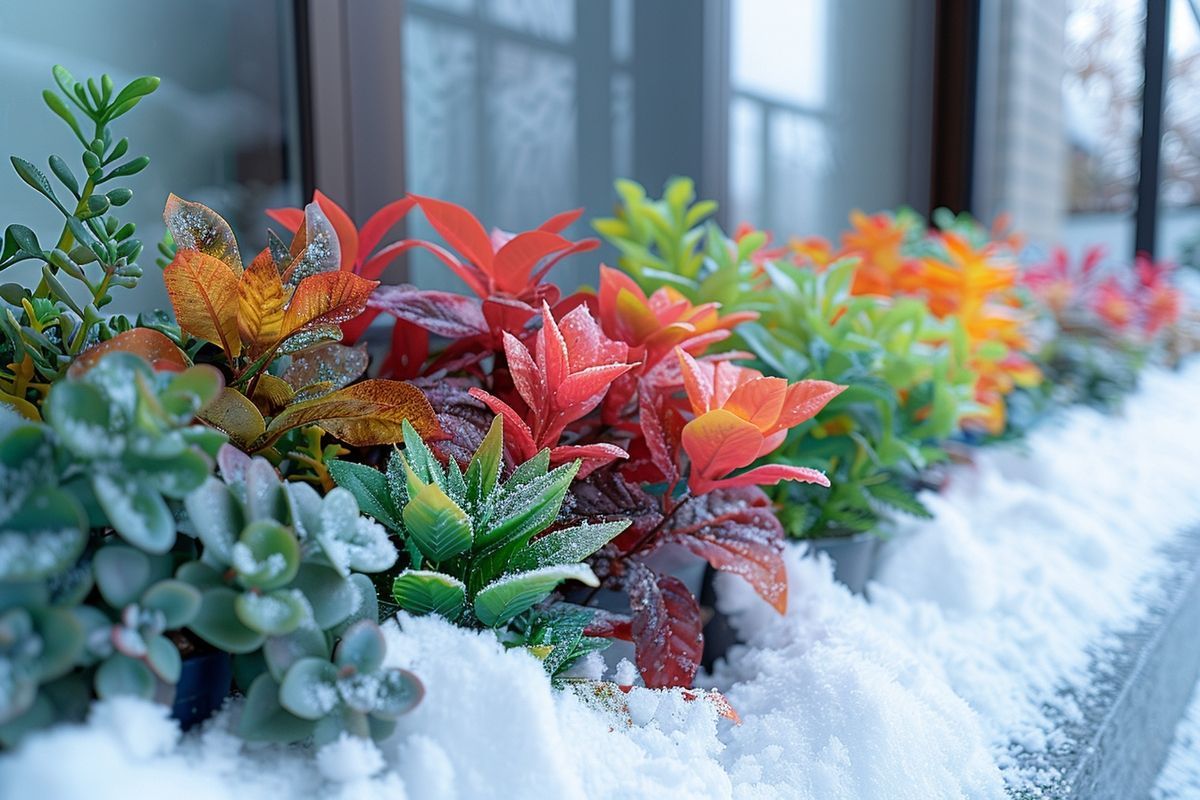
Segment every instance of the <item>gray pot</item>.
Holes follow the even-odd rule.
[[[863,594],[867,582],[873,575],[880,537],[871,531],[844,537],[833,537],[810,540],[809,554],[826,553],[834,564],[834,578],[845,585],[856,594]]]

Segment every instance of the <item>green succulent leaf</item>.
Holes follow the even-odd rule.
[[[264,673],[257,677],[249,687],[237,730],[239,736],[248,741],[291,743],[301,741],[312,734],[313,724],[311,720],[303,719],[291,713],[280,705],[280,685],[270,674]]]
[[[387,646],[382,631],[374,621],[362,620],[349,627],[343,634],[334,653],[334,663],[343,671],[349,667],[360,673],[373,673],[381,667],[387,650]]]
[[[92,475],[92,488],[112,527],[128,542],[150,553],[166,553],[175,542],[176,530],[174,517],[162,496],[152,488],[132,480],[119,478],[102,473]]]
[[[236,654],[253,652],[262,646],[265,636],[260,632],[252,629],[240,621],[236,608],[239,593],[227,587],[215,587],[203,591],[201,605],[195,617],[188,626],[191,631],[210,644],[219,649]]]
[[[471,521],[465,512],[435,483],[429,483],[419,490],[404,508],[403,515],[405,530],[427,559],[434,563],[440,563],[463,553],[471,548],[473,537]]]
[[[335,710],[340,702],[337,686],[338,668],[327,660],[315,658],[301,658],[289,668],[280,687],[279,701],[283,708],[301,719],[319,720]]]
[[[94,679],[94,684],[97,695],[103,699],[121,696],[130,696],[151,699],[154,695],[157,684],[155,676],[149,667],[143,662],[118,653],[105,660],[97,669]]]
[[[232,566],[237,573],[239,582],[246,587],[263,591],[267,591],[285,586],[296,576],[300,563],[300,546],[294,534],[282,525],[272,520],[261,519],[247,525],[232,550]]]
[[[479,591],[474,600],[474,613],[481,623],[488,627],[497,627],[506,623],[544,599],[563,581],[575,580],[594,587],[600,584],[590,567],[584,564],[570,565],[558,565],[505,576],[493,582]]]
[[[302,593],[294,589],[282,589],[264,593],[248,592],[240,594],[235,601],[235,610],[239,620],[249,628],[269,636],[281,636],[293,632],[307,620],[311,614],[308,604]]]
[[[147,589],[141,598],[140,604],[143,608],[162,613],[166,630],[178,629],[189,623],[199,610],[201,599],[200,590],[181,580],[167,579],[159,581]]]

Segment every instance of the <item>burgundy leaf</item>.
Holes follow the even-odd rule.
[[[689,499],[673,518],[671,527],[654,541],[654,548],[668,542],[678,544],[706,560],[713,568],[741,576],[751,585],[760,596],[782,614],[787,608],[787,575],[782,556],[784,530],[775,515],[769,498],[755,486],[716,489],[702,496]]]
[[[561,521],[570,523],[615,521],[629,519],[633,523],[613,541],[618,552],[625,552],[657,527],[663,519],[658,500],[646,492],[639,486],[626,480],[615,468],[610,467],[593,472],[584,479],[575,481],[563,504]]]
[[[435,453],[442,459],[454,458],[461,464],[466,464],[481,443],[495,416],[484,404],[469,394],[470,382],[463,379],[449,378],[430,379],[422,378],[412,382],[426,395],[447,438],[430,444]]]
[[[449,292],[433,290],[422,290],[406,284],[395,286],[381,286],[374,292],[368,302],[368,307],[377,308],[438,335],[448,338],[463,338],[487,333],[488,329],[478,300]]]
[[[699,604],[683,582],[673,576],[655,573],[641,563],[636,563],[629,573],[627,585],[633,617],[632,630],[637,666],[647,687],[653,688],[690,687],[701,658],[703,645],[701,612]]]

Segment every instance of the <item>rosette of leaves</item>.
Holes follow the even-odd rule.
[[[310,203],[290,247],[276,237],[246,267],[229,224],[210,208],[170,196],[163,215],[176,249],[162,275],[182,332],[198,340],[192,355],[220,366],[228,377],[228,387],[204,412],[204,421],[228,434],[232,442],[249,453],[269,449],[289,431],[314,424],[354,447],[393,443],[401,438],[400,421],[407,420],[426,436],[441,433],[434,412],[421,392],[407,382],[375,379],[358,381],[367,368],[366,351],[340,346],[341,325],[361,314],[377,282],[340,269],[340,249],[337,234],[317,203]]]
[[[40,240],[31,228],[15,223],[7,226],[0,252],[0,272],[23,261],[41,263],[41,281],[33,291],[12,283],[0,286],[0,364],[11,366],[0,372],[0,396],[24,415],[36,419],[36,401],[45,384],[62,376],[76,355],[97,340],[111,336],[118,322],[99,312],[111,301],[113,288],[132,288],[143,274],[136,261],[142,249],[132,222],[122,222],[112,210],[129,202],[134,193],[117,182],[141,172],[150,162],[146,156],[131,157],[128,138],[116,138],[111,125],[157,88],[160,79],[140,76],[118,90],[110,76],[79,82],[62,66],[55,66],[52,74],[60,92],[45,90],[42,97],[51,111],[66,123],[83,148],[80,173],[59,155],[50,155],[47,165],[57,184],[36,164],[14,155],[10,160],[20,179],[51,203],[64,219],[63,226],[53,239]],[[66,278],[81,285],[84,292],[67,290]]]
[[[382,525],[361,515],[353,494],[339,487],[322,497],[308,484],[281,481],[273,467],[262,457],[251,458],[228,446],[219,455],[221,478],[211,478],[185,500],[189,522],[203,547],[199,559],[180,565],[175,576],[200,591],[200,605],[188,628],[207,643],[235,655],[235,678],[247,693],[247,705],[239,723],[239,734],[252,740],[297,741],[312,736],[324,742],[344,730],[359,735],[386,736],[395,718],[420,700],[420,683],[406,672],[382,669],[382,639],[376,624],[378,608],[374,586],[365,573],[387,570],[398,556]]]
[[[815,538],[849,534],[876,529],[885,510],[923,516],[929,514],[917,497],[919,472],[945,456],[939,444],[955,433],[962,415],[970,409],[975,376],[966,366],[966,342],[954,321],[938,322],[919,300],[850,294],[857,262],[848,258],[819,272],[784,261],[763,263],[764,273],[770,282],[769,305],[761,306],[761,319],[738,329],[743,340],[765,366],[787,379],[818,378],[849,386],[810,422],[793,430],[776,457],[786,463],[817,463],[831,476],[831,488],[783,484],[774,491],[785,527],[792,536]]]
[[[567,667],[582,655],[605,645],[583,635],[591,612],[582,609],[534,610],[565,580],[597,586],[596,575],[584,561],[629,525],[626,520],[551,529],[558,519],[563,500],[579,468],[578,460],[549,470],[549,450],[544,450],[503,477],[503,421],[498,416],[464,470],[452,458],[444,468],[412,427],[406,426],[403,452],[395,450],[385,473],[353,462],[335,461],[329,467],[334,480],[356,494],[364,510],[402,537],[410,565],[395,577],[391,591],[399,607],[413,614],[437,614],[460,625],[499,629],[509,644],[530,646],[544,658],[551,675]]]

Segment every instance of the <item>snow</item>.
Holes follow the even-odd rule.
[[[1084,686],[1099,643],[1134,624],[1147,607],[1154,574],[1167,567],[1159,549],[1179,530],[1200,520],[1200,426],[1193,421],[1200,365],[1178,374],[1151,371],[1118,417],[1072,408],[1019,445],[979,453],[973,464],[953,469],[947,492],[927,499],[936,519],[898,523],[867,601],[833,582],[828,561],[805,557],[802,544],[788,547],[789,609],[780,617],[736,576],[718,580],[719,602],[745,639],[702,683],[722,690],[743,719],[739,726],[720,716],[715,704],[677,692],[599,691],[586,681],[555,691],[533,655],[504,649],[491,633],[460,630],[439,619],[402,616],[384,625],[389,665],[413,670],[426,685],[425,699],[380,746],[343,738],[321,749],[243,744],[229,732],[240,710],[236,699],[200,730],[181,736],[160,708],[133,699],[99,702],[86,725],[58,727],[0,759],[0,796],[126,798],[167,786],[180,798],[386,797],[390,800],[552,796],[566,798],[793,798],[800,800],[1000,798],[1040,777],[1023,772],[1012,755],[1022,749],[1041,750],[1062,738],[1052,720],[1074,712],[1059,699],[1064,688]],[[630,683],[632,669],[591,659],[574,673]]]
[[[1200,796],[1200,685],[1197,685],[1183,718],[1177,726],[1171,748],[1150,795],[1150,800],[1188,800]]]

